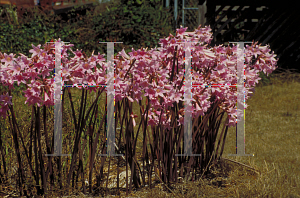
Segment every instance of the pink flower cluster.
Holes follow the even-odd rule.
[[[127,55],[123,49],[114,60],[116,64],[114,76],[105,75],[107,65],[103,55],[93,55],[88,58],[79,49],[75,52],[70,48],[74,45],[62,45],[62,56],[61,61],[63,66],[60,74],[64,84],[74,84],[102,85],[106,83],[105,79],[114,80],[116,102],[126,98],[132,102],[142,100],[142,96],[148,96],[151,106],[148,117],[150,126],[156,126],[162,113],[161,122],[163,126],[170,128],[171,117],[167,110],[175,102],[183,101],[192,106],[192,114],[194,118],[205,113],[213,102],[221,100],[219,107],[226,111],[230,117],[228,125],[233,126],[238,121],[236,117],[237,113],[236,104],[237,100],[236,89],[227,86],[206,87],[207,84],[236,84],[237,60],[240,49],[236,46],[230,47],[218,46],[207,48],[212,38],[211,28],[207,27],[203,28],[199,27],[193,32],[186,32],[186,28],[177,29],[176,36],[170,34],[168,38],[161,39],[162,47],[149,50],[145,49],[133,50]],[[27,99],[25,103],[32,105],[54,105],[53,95],[54,91],[54,78],[50,73],[55,67],[53,45],[46,44],[42,50],[39,45],[31,50],[32,58],[30,59],[23,55],[15,59],[13,54],[0,54],[0,58],[4,65],[0,64],[0,82],[12,89],[14,81],[25,83],[28,89],[24,92]],[[245,64],[244,73],[246,102],[250,95],[255,85],[261,79],[257,76],[259,71],[269,74],[276,69],[275,53],[270,54],[268,46],[261,46],[254,43],[245,47]],[[181,86],[185,71],[185,43],[178,43],[191,41],[192,69],[192,83],[196,86],[192,88],[193,97],[190,101],[184,100],[184,85]],[[0,115],[6,118],[7,104],[11,104],[11,96],[5,95],[0,97]],[[183,124],[183,108],[179,112],[178,126]],[[173,61],[175,51],[179,69],[176,62],[172,82]],[[67,49],[76,55],[72,58],[68,58]],[[135,58],[135,62],[130,70],[131,76],[125,74],[132,64]],[[87,87],[91,91],[97,91],[98,87]],[[104,90],[109,93],[113,90]],[[209,101],[213,97],[215,101]],[[244,104],[243,100],[238,103]],[[44,99],[41,98],[44,92]]]

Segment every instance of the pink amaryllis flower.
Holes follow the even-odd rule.
[[[171,100],[177,102],[175,103],[179,103],[179,101],[183,101],[182,96],[180,93],[171,91]]]
[[[39,56],[41,52],[40,46],[42,45],[35,46],[32,44],[33,49],[29,50],[29,52],[33,54],[32,55],[31,57],[35,57],[36,55]]]
[[[176,34],[177,32],[176,36],[177,35],[182,39],[184,34],[188,28],[188,27],[183,28],[181,25],[180,28],[176,30]]]
[[[13,64],[14,57],[15,55],[11,53],[12,54],[6,55],[8,54],[4,53],[4,58],[0,60],[2,61],[0,62],[4,62],[5,65],[3,67],[2,65],[3,71],[6,71],[8,66],[10,65],[14,65]]]
[[[12,96],[9,96],[8,93],[5,95],[0,95],[0,103],[3,107],[4,106],[8,104],[12,105],[12,101],[10,100],[12,100]]]
[[[150,99],[154,99],[155,98],[157,93],[156,93],[155,89],[154,89],[150,87],[148,88],[146,88],[145,91],[145,96],[149,96]]]
[[[82,63],[80,68],[82,69],[82,72],[86,72],[86,70],[89,74],[91,70],[89,69],[93,68],[93,65],[88,64],[90,63],[85,62],[83,63]]]
[[[47,93],[46,91],[44,94],[44,105],[48,107],[51,106],[55,105],[54,104],[53,98],[53,94],[52,93],[50,98]]]

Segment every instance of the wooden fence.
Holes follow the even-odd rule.
[[[269,44],[271,49],[273,50],[279,59],[278,66],[285,69],[297,69],[300,73],[300,25],[299,27],[300,15],[296,6],[291,5],[277,4],[271,1],[250,1],[246,0],[242,1],[233,0],[229,1],[213,0],[207,0],[206,4],[207,6],[206,21],[205,25],[211,25],[213,33],[213,38],[212,45],[226,44],[230,41],[257,41],[264,45]]]

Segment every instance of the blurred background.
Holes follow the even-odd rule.
[[[222,44],[227,45],[231,42],[236,42],[240,41],[247,42],[257,41],[263,45],[269,45],[279,59],[278,64],[279,68],[273,73],[280,73],[284,68],[299,73],[300,50],[300,28],[297,23],[300,17],[295,6],[278,3],[269,0],[265,1],[249,0],[240,1],[204,0],[0,0],[0,13],[1,17],[0,36],[0,51],[8,53],[22,53],[26,55],[31,48],[31,42],[35,45],[48,42],[53,38],[61,38],[63,41],[73,43],[77,49],[83,49],[88,55],[94,50],[106,55],[106,44],[98,44],[98,41],[102,42],[113,41],[123,42],[123,44],[115,44],[115,54],[124,48],[127,53],[133,48],[137,50],[143,47],[153,48],[157,46],[160,38],[168,37],[170,33],[174,35],[176,30],[180,25],[188,27],[188,31],[192,31],[200,25],[210,25],[213,32],[213,39],[211,46]]]

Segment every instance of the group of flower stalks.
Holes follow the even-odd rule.
[[[148,50],[133,50],[127,55],[123,49],[118,55],[123,57],[116,59],[116,71],[114,76],[106,76],[106,62],[102,55],[93,55],[89,58],[79,50],[73,52],[71,48],[74,45],[63,45],[62,58],[62,80],[64,84],[69,84],[101,85],[106,84],[106,79],[115,78],[115,98],[116,102],[126,97],[132,102],[142,100],[144,89],[145,95],[149,97],[151,108],[149,112],[149,124],[153,126],[157,125],[161,113],[162,125],[170,128],[170,116],[157,109],[167,109],[175,102],[184,101],[183,81],[184,77],[184,57],[186,49],[183,42],[193,41],[191,46],[192,62],[192,82],[200,86],[192,88],[192,114],[194,118],[204,114],[211,105],[209,98],[216,95],[216,100],[225,99],[219,106],[230,115],[229,126],[236,125],[236,89],[224,86],[212,87],[208,89],[206,85],[213,84],[236,84],[237,54],[240,49],[235,46],[231,47],[217,46],[209,49],[207,44],[210,44],[212,34],[209,27],[199,28],[193,32],[186,33],[186,28],[177,29],[176,36],[171,35],[165,39],[161,39],[162,48]],[[39,45],[30,50],[33,58],[29,59],[24,55],[15,59],[13,54],[0,54],[1,62],[5,64],[1,66],[0,83],[7,86],[13,89],[13,82],[24,83],[28,88],[24,93],[27,98],[26,103],[30,105],[54,105],[53,95],[54,91],[54,77],[49,74],[55,68],[54,61],[54,44],[47,44],[42,50]],[[246,46],[245,53],[245,100],[249,98],[250,89],[260,80],[258,72],[262,71],[268,75],[275,69],[276,62],[275,55],[269,53],[270,49],[266,46],[260,46],[253,42],[252,46]],[[6,118],[6,112],[11,101],[11,96],[2,94],[0,115]],[[68,60],[67,49],[71,50],[76,56]],[[183,124],[183,116],[179,115],[178,126]],[[91,91],[97,91],[98,87],[87,87]],[[128,74],[129,70],[132,75],[131,80]],[[176,57],[178,64],[173,63]],[[245,101],[237,101],[243,104]],[[99,64],[100,68],[95,67]]]
[[[92,124],[93,117],[97,118],[97,101],[103,90],[109,94],[113,92],[105,87],[92,87],[88,85],[105,85],[107,81],[114,80],[116,111],[116,124],[120,121],[121,126],[125,125],[125,134],[122,138],[126,148],[126,171],[129,163],[132,174],[129,184],[130,192],[132,183],[136,188],[142,184],[137,171],[141,171],[143,185],[145,185],[145,170],[147,171],[149,186],[153,169],[156,165],[160,179],[165,183],[177,181],[178,175],[177,168],[181,169],[180,176],[189,175],[191,168],[205,171],[211,159],[216,159],[220,143],[215,149],[220,121],[226,111],[228,116],[220,138],[224,135],[221,156],[223,151],[225,139],[228,127],[236,125],[240,112],[236,108],[236,103],[244,104],[244,101],[237,101],[236,88],[228,86],[237,84],[237,61],[245,61],[244,73],[245,91],[245,102],[250,97],[256,82],[260,80],[258,72],[262,71],[268,75],[275,70],[277,61],[274,53],[270,53],[268,46],[261,46],[254,43],[246,47],[243,53],[236,45],[232,47],[219,46],[209,47],[212,36],[210,27],[203,28],[199,27],[193,32],[186,32],[187,28],[182,27],[176,31],[176,36],[170,35],[160,41],[161,47],[149,50],[145,49],[133,50],[127,55],[123,49],[114,59],[115,65],[114,75],[106,74],[107,64],[103,55],[93,55],[88,58],[82,50],[72,51],[72,44],[62,46],[61,61],[62,65],[61,72],[57,74],[62,77],[62,83],[69,85],[85,85],[82,91],[82,98],[78,123],[76,120],[70,92],[68,87],[75,125],[76,134],[71,164],[66,182],[67,187],[71,182],[71,176],[73,172],[72,186],[74,186],[74,169],[77,153],[82,162],[82,151],[80,145],[82,131],[85,127],[87,119],[93,109],[92,117],[88,126],[90,142],[89,158],[89,177],[90,193],[92,189],[92,173],[99,134],[107,112],[103,116],[101,123],[95,138],[93,137],[96,120]],[[0,116],[6,118],[9,109],[13,118],[12,130],[18,161],[19,186],[21,193],[26,180],[19,149],[18,137],[23,135],[17,132],[16,120],[13,110],[11,90],[15,81],[25,84],[27,88],[24,92],[27,99],[25,103],[31,105],[35,114],[35,128],[40,148],[35,147],[36,158],[35,171],[22,139],[26,156],[31,173],[34,177],[38,194],[45,194],[48,188],[47,179],[50,175],[50,187],[54,186],[56,178],[62,189],[61,166],[60,157],[57,163],[58,175],[54,176],[52,157],[46,163],[42,153],[39,112],[39,107],[44,106],[44,133],[46,141],[47,152],[53,154],[54,150],[48,138],[46,127],[46,107],[54,106],[54,93],[55,89],[53,71],[55,67],[54,57],[55,53],[55,43],[44,44],[44,49],[33,46],[31,59],[22,54],[16,59],[13,54],[8,55],[0,53],[1,62],[0,67],[0,81],[2,86],[8,86],[9,91],[0,93]],[[184,153],[182,148],[184,116],[184,102],[191,106],[191,113],[193,117],[193,130],[192,147],[193,153],[202,155],[199,157],[180,156],[175,158],[175,154]],[[186,48],[184,42],[190,42],[192,83],[192,98],[189,102],[184,96],[185,90],[185,65],[190,57],[185,57]],[[137,139],[141,124],[143,133],[143,171],[139,168],[139,164],[135,162],[136,156]],[[136,135],[133,128],[136,124],[134,119],[135,115],[132,110],[132,104],[135,100],[140,105],[141,121]],[[87,90],[97,92],[97,98],[88,111],[84,116],[85,107],[82,102],[86,100]],[[101,163],[100,173],[97,177],[97,186],[99,187],[103,177],[103,169],[105,157]],[[79,174],[84,183],[83,165],[79,162],[76,182]],[[152,138],[146,134],[148,124],[152,130]],[[104,137],[101,154],[106,152],[105,141]],[[72,58],[68,57],[67,49],[76,55]],[[141,104],[142,98],[146,96],[146,107]],[[120,147],[122,128],[119,137],[118,148]],[[124,112],[123,117],[119,116],[123,106]],[[42,166],[37,164],[47,164],[47,170]],[[129,188],[126,180],[126,190]],[[40,178],[43,187],[40,187]],[[219,114],[219,109],[224,111]],[[147,145],[151,147],[149,152]],[[83,190],[86,190],[83,182]]]

